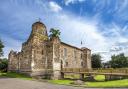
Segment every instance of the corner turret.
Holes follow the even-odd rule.
[[[48,40],[48,36],[46,26],[41,22],[40,21],[33,23],[32,28],[32,29],[31,33],[27,42],[29,41],[33,42],[37,41],[35,42],[41,42],[47,40]]]

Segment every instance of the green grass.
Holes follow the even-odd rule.
[[[70,84],[74,81],[72,80],[49,80],[48,82],[56,84],[67,85],[72,85]]]
[[[23,74],[21,74],[13,72],[8,72],[4,73],[0,72],[0,77],[5,78],[5,77],[10,78],[18,78],[28,80],[32,80],[32,78]]]
[[[128,79],[118,80],[109,81],[105,81],[105,76],[103,75],[97,75],[96,77],[95,75],[95,80],[97,81],[93,82],[88,82],[90,81],[85,82],[85,87],[103,87],[107,88],[112,87],[128,87]],[[49,80],[50,83],[58,84],[67,85],[72,85],[71,82],[72,84],[73,80]],[[82,84],[82,86],[83,86],[83,85]]]
[[[79,77],[79,74],[67,74],[69,75],[65,75],[64,78],[68,78],[72,79],[76,78],[74,79],[79,79],[80,75]]]
[[[97,77],[96,75],[94,79],[97,81],[105,81],[105,76],[103,75],[97,75]]]
[[[122,80],[116,80],[112,81],[98,82],[87,82],[87,86],[90,87],[128,87],[128,79],[124,79]]]

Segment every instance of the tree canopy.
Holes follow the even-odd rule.
[[[101,56],[98,54],[92,54],[91,59],[92,64],[92,68],[101,68],[102,66],[101,60]]]
[[[128,67],[128,58],[126,57],[125,57],[124,53],[122,53],[118,55],[112,55],[111,57],[110,64],[112,68],[124,68]]]
[[[50,37],[59,37],[61,32],[57,29],[51,28],[50,31],[51,35],[50,33]]]
[[[3,50],[4,46],[2,41],[0,39],[0,57],[3,56]]]

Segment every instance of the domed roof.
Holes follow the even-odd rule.
[[[34,23],[33,22],[32,26],[41,25],[45,27],[46,27],[45,24],[40,21],[38,21]]]

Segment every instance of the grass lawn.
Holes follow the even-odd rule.
[[[86,84],[81,86],[90,87],[107,87],[105,88],[110,87],[128,87],[128,79],[118,80],[108,81],[104,81],[105,79],[106,78],[102,75],[97,75],[99,76],[95,76],[95,80],[98,80],[94,82],[88,82],[90,81],[84,83]],[[12,72],[2,73],[0,71],[0,77],[5,77],[14,78],[18,78],[28,80],[32,80],[32,78],[27,76],[23,74],[16,73]],[[46,80],[49,82],[55,84],[70,85],[72,85],[72,82],[75,80],[71,80],[67,79],[68,80],[64,79],[66,80]],[[77,86],[76,84],[75,86]]]
[[[23,74],[16,73],[12,72],[8,72],[4,73],[0,72],[0,77],[2,78],[6,77],[11,78],[18,78],[28,80],[32,80],[32,78],[27,76]]]
[[[87,86],[90,87],[128,87],[128,79],[124,79],[122,80],[116,80],[112,81],[98,82],[87,82]]]
[[[72,80],[49,80],[50,83],[58,84],[67,85],[72,85],[70,83],[74,81]]]
[[[105,81],[105,76],[103,75],[98,75],[93,78],[97,81]]]
[[[128,79],[119,80],[107,81],[103,81],[105,80],[105,76],[103,75],[99,75],[95,77],[95,80],[98,80],[95,82],[85,82],[85,87],[107,87],[105,88],[109,87],[107,88],[112,87],[128,87]],[[73,80],[49,80],[50,83],[58,84],[67,85],[72,85],[71,82],[72,84]]]

